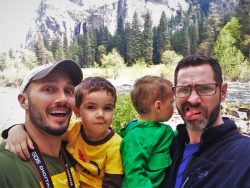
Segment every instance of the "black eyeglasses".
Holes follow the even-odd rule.
[[[181,98],[189,97],[190,96],[193,89],[193,87],[195,91],[196,91],[199,96],[210,96],[216,94],[216,88],[220,85],[217,83],[209,83],[205,84],[196,84],[192,86],[193,85],[181,86],[176,86],[172,88],[174,93],[176,97]]]

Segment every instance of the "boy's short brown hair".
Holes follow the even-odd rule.
[[[172,87],[173,86],[172,82],[168,80],[158,76],[150,76],[148,75],[141,78],[137,79],[130,94],[133,105],[138,113],[141,114],[146,114],[150,113],[150,107],[154,102],[158,100],[162,101],[166,101],[167,97],[173,96]]]
[[[81,105],[85,94],[87,94],[98,91],[104,90],[114,98],[114,106],[115,104],[117,99],[116,90],[114,86],[109,81],[104,78],[100,77],[87,77],[76,87],[75,94],[75,104],[77,108],[80,108]]]

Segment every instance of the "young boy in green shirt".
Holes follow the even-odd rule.
[[[163,180],[166,168],[171,164],[171,160],[169,150],[170,145],[174,136],[174,132],[169,125],[162,123],[170,119],[173,113],[173,108],[174,96],[172,90],[172,83],[164,78],[156,76],[144,76],[136,81],[131,92],[131,99],[134,106],[139,115],[139,119],[128,123],[126,126],[119,131],[120,136],[123,137],[120,149],[122,156],[123,166],[125,175],[123,179],[122,188],[145,188],[158,187]]]

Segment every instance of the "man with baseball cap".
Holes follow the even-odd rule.
[[[53,64],[43,65],[32,70],[25,78],[22,83],[18,97],[19,102],[21,106],[25,111],[25,119],[24,128],[33,140],[35,146],[33,150],[30,150],[31,160],[27,161],[23,161],[8,151],[4,149],[4,143],[0,148],[0,183],[1,187],[80,187],[74,170],[70,164],[61,142],[61,136],[67,129],[74,104],[74,88],[81,82],[83,77],[81,69],[73,60],[64,60]],[[2,136],[5,137],[4,133]]]

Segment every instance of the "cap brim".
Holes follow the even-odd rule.
[[[54,70],[57,68],[61,68],[66,71],[66,72],[70,77],[74,85],[75,86],[79,84],[82,81],[83,77],[82,71],[79,65],[78,65],[72,60],[63,60],[39,72],[30,79],[33,80],[37,80],[41,79],[45,77],[49,74]]]

